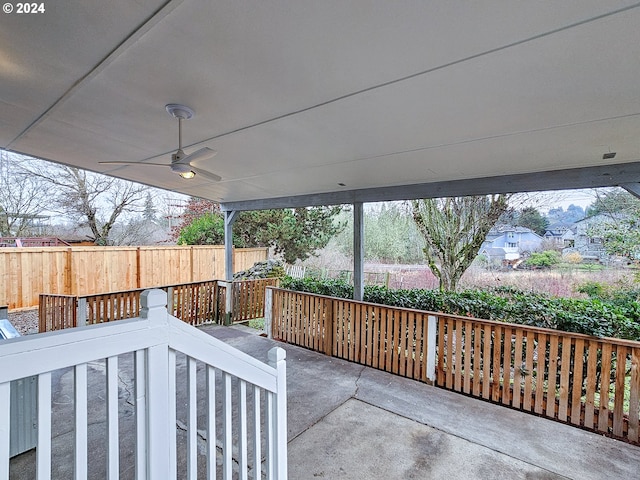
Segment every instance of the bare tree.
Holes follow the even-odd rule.
[[[32,174],[45,180],[52,187],[52,209],[56,210],[72,219],[78,227],[88,227],[91,232],[89,239],[99,245],[108,245],[110,233],[118,219],[129,214],[138,214],[143,212],[146,195],[148,187],[138,184],[86,171],[73,167],[49,164],[46,168],[38,169],[30,168]]]
[[[22,168],[26,161],[23,157],[1,150],[0,155],[0,236],[27,236],[39,234],[40,220],[49,218],[46,212],[50,200],[48,184],[38,177],[32,175]]]
[[[415,200],[411,202],[413,218],[427,245],[424,250],[428,264],[432,271],[439,279],[440,290],[455,290],[461,277],[477,255],[479,250],[489,231],[507,209],[510,194]]]

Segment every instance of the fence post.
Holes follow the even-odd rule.
[[[225,300],[226,300],[225,307],[225,312],[224,325],[228,326],[232,324],[233,296],[233,283],[234,282],[230,281],[225,282],[226,287],[226,291]]]
[[[76,327],[82,327],[86,326],[87,318],[87,299],[83,297],[78,297],[76,303],[77,307],[76,320]]]
[[[264,321],[265,319],[264,329],[266,334],[269,339],[273,338],[272,322],[273,320],[273,292],[272,288],[268,287],[265,290]]]
[[[174,291],[173,287],[167,287],[166,299],[166,303],[168,312],[172,315],[174,315]]]
[[[287,479],[287,399],[286,376],[286,351],[280,347],[275,347],[269,350],[268,355],[269,364],[277,370],[277,388],[275,404],[273,405],[275,421],[275,477],[273,478],[283,479]]]
[[[428,315],[427,334],[427,347],[426,370],[426,374],[427,380],[433,384],[435,381],[435,365],[436,355],[437,321],[437,317],[433,315]]]
[[[333,356],[334,330],[334,317],[333,313],[334,307],[334,302],[330,299],[324,299],[325,308],[324,337],[324,353],[329,356]]]

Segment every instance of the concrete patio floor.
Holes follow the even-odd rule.
[[[296,347],[269,340],[241,327],[205,326],[202,330],[265,362],[268,350],[276,344],[287,351],[289,479],[305,479],[557,479],[636,479],[640,474],[640,448],[565,425],[399,377]],[[121,434],[126,440],[120,454],[121,478],[133,478],[132,457],[132,421],[121,421]],[[11,480],[34,479],[34,455],[33,450],[12,460]],[[56,454],[53,478],[73,478],[73,451]],[[129,379],[121,373],[121,413],[132,414]],[[55,434],[68,445],[74,443],[66,426],[72,419],[61,412],[58,422],[61,426]],[[65,385],[71,381],[69,374],[55,375],[54,392],[61,392],[60,404],[65,403]],[[88,446],[98,462],[104,462],[105,454],[100,444]],[[90,478],[105,478],[98,469]],[[183,472],[184,458],[178,458],[179,468]]]

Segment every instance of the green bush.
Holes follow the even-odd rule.
[[[577,292],[586,294],[590,298],[598,298],[600,299],[608,297],[608,286],[600,282],[592,281],[587,281],[578,286],[576,289]]]
[[[177,242],[180,245],[215,245],[224,244],[224,221],[221,216],[211,213],[207,213],[195,219],[181,230]]]
[[[531,253],[530,257],[525,261],[525,265],[532,267],[544,268],[548,268],[559,263],[561,259],[561,255],[557,251],[549,250],[542,252],[535,252]]]
[[[459,292],[444,292],[437,290],[414,289],[410,290],[393,290],[380,286],[365,286],[364,300],[373,303],[488,319],[586,334],[600,337],[604,336],[640,340],[640,306],[638,300],[640,292],[634,291],[621,292],[609,300],[595,298],[585,299],[559,298],[532,292],[525,292],[509,287],[501,287],[489,290],[467,290]],[[281,284],[283,288],[342,298],[353,298],[353,287],[341,280],[293,279],[286,276]]]

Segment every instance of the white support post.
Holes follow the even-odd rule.
[[[237,218],[238,211],[225,211],[224,237],[225,245],[225,280],[227,281],[226,286],[226,305],[225,318],[223,323],[226,325],[231,325],[232,305],[232,282],[234,270],[233,265],[233,224]]]
[[[268,351],[269,364],[277,370],[277,390],[275,402],[273,406],[275,419],[275,478],[282,479],[287,479],[287,392],[286,379],[286,351],[280,347],[275,347]]]
[[[273,318],[273,292],[272,288],[268,287],[265,290],[265,314],[264,319],[265,321],[264,326],[264,330],[268,338],[271,339],[273,338],[272,324]]]
[[[77,298],[77,326],[82,327],[86,326],[87,316],[87,300],[85,297]]]
[[[364,296],[364,223],[363,202],[356,202],[353,204],[354,210],[354,229],[353,233],[354,237],[354,276],[353,274],[354,291],[353,298],[357,301],[362,301]]]
[[[233,224],[237,218],[238,211],[225,211],[224,237],[225,241],[225,279],[229,281],[233,276],[233,229],[232,231]]]
[[[428,315],[427,332],[427,347],[426,370],[426,378],[433,384],[435,379],[436,344],[437,330],[437,317],[432,315]]]

